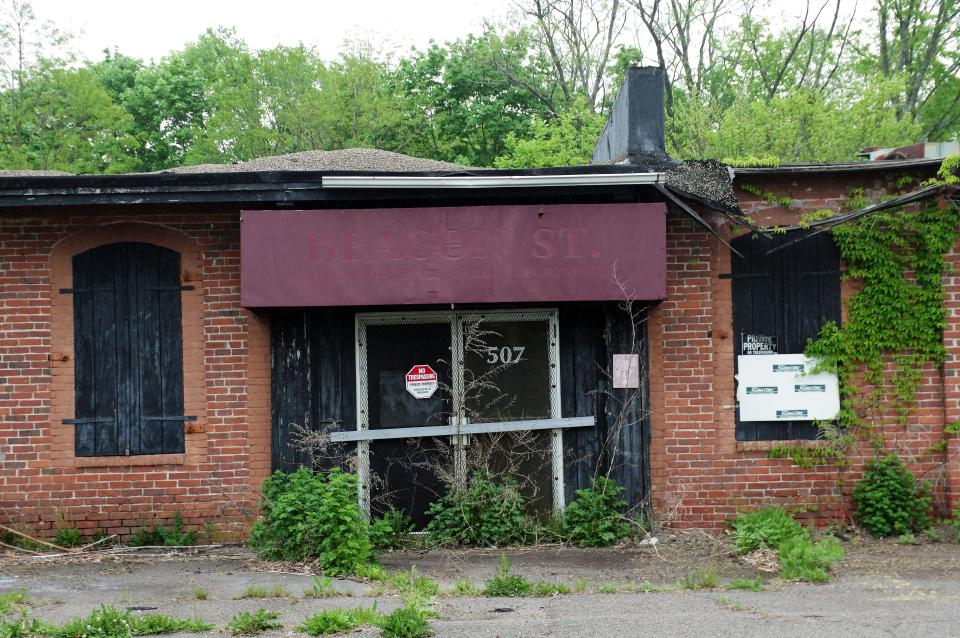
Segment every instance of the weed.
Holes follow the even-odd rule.
[[[562,583],[541,582],[543,581],[534,583],[531,587],[530,595],[537,597],[551,597],[560,594],[567,594],[571,591],[569,587]]]
[[[126,610],[121,610],[111,606],[102,606],[96,609],[87,617],[71,620],[55,630],[55,638],[129,638],[133,633],[133,621],[132,614]]]
[[[618,587],[616,583],[603,583],[597,586],[597,592],[600,593],[610,594],[614,594],[618,592]]]
[[[814,545],[810,538],[810,533],[780,508],[769,508],[738,516],[733,522],[735,533],[735,544],[742,554],[765,546],[777,550],[781,566],[780,576],[786,579],[813,582],[826,582],[829,578],[826,569],[833,562],[842,558],[845,553],[836,538],[829,536]]]
[[[194,585],[192,589],[192,595],[195,600],[208,600],[208,593],[203,587],[198,585]]]
[[[415,566],[408,572],[398,572],[389,576],[388,584],[397,590],[409,605],[425,605],[430,604],[439,591],[439,584],[428,577],[417,575]]]
[[[805,529],[781,508],[766,508],[753,512],[739,515],[732,523],[734,531],[735,545],[739,553],[744,554],[762,548],[769,548],[776,549],[786,540],[806,535]]]
[[[473,583],[467,579],[458,579],[455,583],[451,594],[459,596],[477,596],[481,594],[481,590]]]
[[[906,545],[920,545],[921,543],[920,539],[917,538],[915,534],[907,532],[909,533],[901,534],[898,538],[898,543]]]
[[[744,611],[746,608],[741,602],[723,597],[722,596],[714,599],[714,601],[717,606],[735,611]]]
[[[36,635],[49,634],[52,629],[36,619],[30,619],[28,607],[30,602],[24,591],[19,590],[0,594],[0,638],[25,638]]]
[[[587,578],[581,578],[574,582],[574,593],[582,593],[586,591],[589,583]]]
[[[279,612],[269,611],[261,608],[252,613],[244,611],[240,612],[231,618],[226,627],[232,635],[254,635],[270,629],[281,629],[283,624],[279,622]]]
[[[649,581],[644,581],[634,588],[636,592],[637,591],[644,593],[649,593],[666,591],[669,588],[660,586],[654,584]]]
[[[376,610],[376,602],[369,608],[359,608],[347,609],[337,608],[325,610],[307,618],[301,625],[297,626],[295,630],[314,636],[319,636],[340,633],[365,625],[376,625],[382,617]]]
[[[719,583],[719,578],[715,569],[708,569],[706,570],[698,570],[691,572],[687,572],[681,582],[681,588],[688,590],[711,589],[718,587]]]
[[[190,531],[188,532],[183,530],[183,524],[181,512],[176,512],[173,517],[171,528],[163,531],[163,544],[166,546],[189,546],[196,544],[196,531]]]
[[[763,590],[763,582],[761,577],[751,579],[744,579],[746,578],[735,579],[727,583],[724,588],[728,590],[743,590],[757,592]]]
[[[357,477],[335,468],[327,472],[313,472],[305,467],[291,473],[277,472],[263,482],[261,504],[263,519],[254,526],[250,540],[265,558],[297,561],[315,557],[326,573],[333,575],[354,573],[369,563],[372,557],[369,536],[369,526],[364,519],[357,502]]]
[[[391,507],[380,517],[371,522],[369,534],[371,545],[375,548],[381,550],[398,549],[403,547],[414,527],[412,520],[407,514]]]
[[[242,595],[237,598],[241,599],[256,599],[279,598],[293,598],[292,594],[285,586],[277,584],[271,585],[249,585]]]
[[[130,625],[132,636],[138,636],[177,633],[198,633],[207,632],[213,629],[214,626],[199,619],[180,619],[161,614],[150,614],[139,617],[132,617]]]
[[[483,592],[484,596],[503,597],[519,597],[528,595],[531,591],[532,585],[526,578],[521,575],[510,575],[511,565],[505,554],[501,552],[500,557],[500,566],[495,575],[492,579],[485,581]]]
[[[433,631],[427,618],[435,617],[434,613],[413,605],[408,605],[382,617],[378,623],[381,631],[381,635],[385,638],[422,638],[432,635]]]
[[[932,508],[929,482],[918,482],[895,454],[869,461],[863,477],[856,485],[853,492],[857,519],[871,535],[880,537],[919,532],[930,526]]]
[[[628,504],[619,496],[625,489],[613,481],[602,476],[594,479],[593,486],[589,489],[576,490],[576,498],[566,507],[563,517],[563,534],[566,539],[582,547],[596,547],[612,545],[629,534],[630,528],[623,520],[622,512]]]
[[[62,547],[74,547],[80,545],[84,540],[81,531],[75,528],[59,528],[57,535],[53,538],[53,543]]]
[[[172,524],[170,528],[157,525],[152,528],[145,528],[135,531],[128,541],[131,546],[188,546],[196,543],[196,531],[183,531],[182,515],[178,512],[174,514]]]
[[[814,545],[807,537],[794,538],[785,542],[779,547],[779,556],[781,564],[780,576],[785,579],[812,582],[826,582],[830,579],[826,569],[832,563],[843,558],[844,552],[838,540],[832,536],[828,536]]]
[[[133,615],[130,611],[108,606],[102,606],[86,617],[72,620],[59,627],[38,628],[33,631],[31,635],[46,635],[55,638],[129,638],[133,636],[140,636],[176,633],[200,633],[212,630],[214,626],[199,619],[181,619],[161,614],[151,614],[139,617]]]
[[[501,483],[494,480],[487,471],[478,471],[473,477],[467,489],[457,493],[448,493],[429,507],[427,515],[430,519],[426,529],[433,543],[440,545],[496,546],[523,544],[530,536],[531,525],[525,513],[524,500],[515,482],[508,478]]]
[[[7,592],[0,593],[0,616],[6,615],[12,611],[14,611],[23,606],[31,604],[24,590],[16,590]]]
[[[331,577],[325,577],[321,579],[313,576],[311,588],[303,591],[304,597],[317,598],[324,598],[338,596],[334,586],[334,579]]]
[[[960,509],[954,511],[954,517],[952,522],[954,529],[955,536],[955,540],[960,541]]]

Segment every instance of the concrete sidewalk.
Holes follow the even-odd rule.
[[[960,570],[950,569],[913,574],[855,573],[839,576],[827,585],[792,584],[771,580],[763,592],[713,590],[687,591],[675,589],[648,593],[596,594],[597,587],[618,577],[621,585],[640,580],[607,568],[598,579],[590,579],[585,592],[561,595],[550,598],[499,598],[439,596],[435,608],[441,615],[433,624],[438,637],[631,636],[788,636],[793,637],[960,636]],[[138,613],[163,613],[179,617],[198,617],[216,626],[215,636],[236,612],[264,608],[279,611],[285,628],[264,634],[268,638],[288,635],[308,616],[324,608],[377,605],[379,610],[387,612],[403,604],[398,597],[370,584],[347,580],[335,580],[338,597],[305,598],[302,593],[313,585],[309,575],[255,571],[264,567],[241,549],[236,556],[81,563],[0,565],[0,591],[24,589],[33,601],[32,616],[57,623],[85,615],[101,604],[134,609]],[[493,572],[495,559],[481,551],[457,559],[449,555],[443,563],[449,570],[464,573],[478,585]],[[518,567],[516,571],[532,578],[565,582],[573,588],[572,578],[588,567],[581,563],[573,573],[549,559],[550,570],[536,574]],[[249,585],[282,585],[293,595],[289,598],[239,599]],[[433,574],[429,568],[431,556],[417,573],[438,578],[446,587],[453,583],[443,574]],[[960,545],[941,548],[940,560],[960,558]],[[514,558],[514,565],[535,562],[530,551]],[[207,600],[196,600],[194,589],[206,591]],[[369,629],[351,634],[356,636],[379,635]],[[485,577],[469,566],[482,564]]]

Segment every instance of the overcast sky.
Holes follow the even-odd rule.
[[[431,39],[443,42],[480,30],[484,18],[504,16],[512,5],[512,0],[258,0],[163,0],[152,2],[133,0],[31,0],[38,19],[48,20],[74,35],[73,50],[85,59],[100,59],[102,49],[116,47],[121,53],[146,60],[159,58],[193,40],[208,27],[234,27],[252,49],[267,48],[278,44],[295,45],[301,42],[315,46],[324,58],[335,57],[344,38],[361,38],[385,47],[385,53],[394,48],[404,51],[412,45],[423,46]]]

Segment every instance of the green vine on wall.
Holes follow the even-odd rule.
[[[846,302],[847,319],[842,328],[831,322],[824,326],[817,339],[808,343],[804,353],[820,360],[820,368],[837,374],[843,403],[836,422],[819,423],[822,433],[831,443],[818,452],[813,448],[783,446],[769,451],[772,458],[791,458],[799,465],[828,464],[844,465],[846,454],[857,440],[867,440],[878,450],[883,449],[883,439],[863,415],[889,401],[904,426],[915,405],[925,366],[943,364],[945,353],[942,336],[946,322],[941,275],[947,270],[946,255],[957,239],[958,209],[930,202],[920,210],[889,209],[851,223],[835,226],[831,231],[848,271],[845,278],[859,280],[863,286]],[[848,207],[856,210],[870,204],[859,190],[851,195]],[[866,393],[857,385],[860,380],[872,389]]]

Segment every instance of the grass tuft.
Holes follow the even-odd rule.
[[[763,590],[763,579],[758,577],[759,578],[749,579],[741,578],[732,580],[723,587],[728,590],[742,590],[758,592]]]
[[[321,636],[344,632],[365,625],[375,625],[379,623],[382,617],[376,610],[376,602],[369,608],[361,608],[347,609],[337,608],[324,610],[308,618],[300,625],[294,628],[298,631],[314,636]]]
[[[325,577],[321,579],[313,576],[311,587],[303,591],[303,596],[311,598],[326,598],[339,595],[334,586],[334,579],[331,577]]]
[[[715,569],[710,569],[704,570],[697,570],[693,572],[687,572],[680,584],[681,589],[689,590],[710,589],[718,588],[719,582],[719,578]]]
[[[280,598],[294,598],[293,594],[283,585],[276,584],[272,585],[250,585],[238,599],[257,599]]]
[[[229,632],[234,635],[255,635],[271,629],[280,629],[284,626],[279,621],[279,612],[269,611],[262,608],[253,613],[245,611],[240,612],[231,618],[226,627]]]
[[[424,638],[432,635],[433,631],[428,619],[437,615],[428,610],[412,605],[408,605],[382,617],[378,622],[383,638]]]

